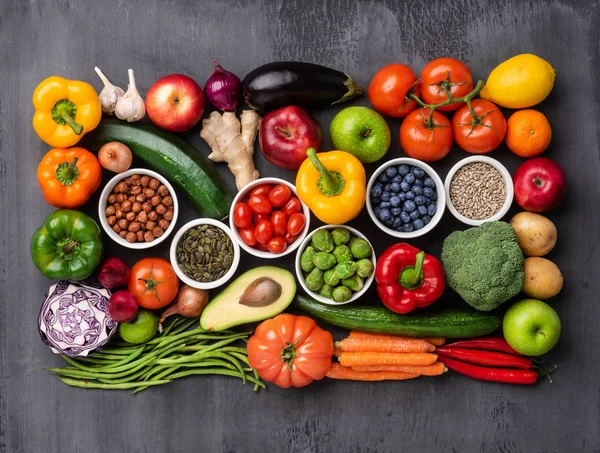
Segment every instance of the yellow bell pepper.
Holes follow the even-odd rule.
[[[316,154],[315,149],[311,148],[306,151],[308,157],[302,164],[298,172],[296,180],[296,189],[299,197],[320,220],[328,224],[342,224],[351,220],[357,216],[364,206],[366,193],[366,177],[364,167],[356,157],[349,153],[337,150]]]
[[[80,81],[69,80],[56,76],[51,76],[40,83],[34,91],[32,100],[35,110],[32,122],[36,132],[41,139],[52,147],[65,148],[75,145],[84,135],[97,127],[100,121],[102,113],[100,101],[96,92],[90,84]]]

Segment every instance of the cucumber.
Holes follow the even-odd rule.
[[[97,151],[104,144],[112,141],[121,142],[130,148],[135,158],[141,160],[151,169],[165,177],[187,196],[196,208],[202,215],[217,219],[222,219],[228,215],[233,198],[231,193],[214,167],[200,152],[180,138],[170,133],[151,125],[135,125],[113,120],[103,120],[95,130],[86,135],[84,142],[85,146]]]
[[[307,297],[297,296],[294,302],[297,307],[319,319],[338,327],[353,330],[374,333],[421,337],[468,338],[489,334],[500,327],[501,321],[497,316],[487,313],[463,310],[447,310],[419,315],[402,315],[394,313],[383,307],[367,306],[335,306],[323,304]]]

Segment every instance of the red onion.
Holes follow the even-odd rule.
[[[110,298],[108,304],[108,313],[111,319],[116,322],[123,323],[129,322],[135,318],[138,312],[139,306],[135,297],[132,293],[126,290],[121,290],[114,293]]]
[[[108,257],[98,270],[97,275],[98,282],[104,287],[110,289],[126,285],[129,277],[129,269],[126,262],[120,258],[116,257]]]
[[[206,97],[215,108],[225,111],[235,111],[238,105],[241,94],[241,81],[236,75],[223,69],[215,59],[214,64],[215,70],[205,84],[204,91]]]

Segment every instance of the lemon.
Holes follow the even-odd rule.
[[[505,61],[496,67],[490,74],[484,88],[479,95],[483,98],[489,100],[503,107],[517,109],[530,107],[543,101],[549,94],[553,88],[555,77],[555,72],[553,68],[547,61],[533,54],[520,54]]]

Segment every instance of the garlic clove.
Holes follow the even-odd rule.
[[[116,104],[115,110],[115,114],[119,119],[128,121],[129,122],[134,122],[138,121],[144,117],[146,112],[144,99],[140,95],[137,89],[134,76],[133,69],[128,69],[129,79],[129,84],[127,92],[120,98]]]
[[[104,87],[100,93],[99,98],[101,103],[102,111],[107,114],[113,115],[115,110],[116,105],[119,99],[125,95],[125,91],[121,88],[112,84],[100,69],[96,66],[94,69],[102,81],[104,85]]]

